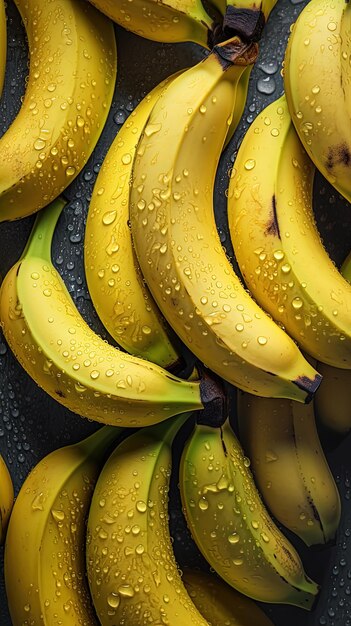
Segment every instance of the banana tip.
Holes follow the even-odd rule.
[[[322,376],[317,372],[313,379],[306,376],[301,376],[293,381],[296,386],[300,389],[306,393],[305,399],[304,400],[305,404],[309,403],[313,399],[314,395],[319,387],[322,380]]]

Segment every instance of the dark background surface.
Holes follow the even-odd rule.
[[[136,105],[154,85],[178,69],[192,65],[203,57],[204,51],[192,44],[159,44],[147,41],[116,27],[118,51],[118,77],[113,103],[105,129],[91,158],[81,174],[71,185],[65,194],[70,200],[61,217],[54,236],[53,259],[82,315],[95,330],[111,341],[99,322],[90,301],[84,274],[83,251],[85,219],[92,189],[100,166],[109,146],[122,124]],[[40,390],[17,363],[0,333],[0,451],[8,464],[17,492],[31,468],[53,449],[81,439],[96,429],[97,425],[69,412]],[[351,471],[350,436],[340,441],[321,431],[322,440],[342,497],[342,518],[336,542],[331,546],[308,549],[290,533],[289,538],[298,549],[308,574],[321,584],[321,592],[311,613],[289,606],[262,605],[276,626],[351,626]],[[259,58],[251,75],[249,94],[244,114],[236,133],[223,155],[218,173],[215,201],[216,216],[220,236],[229,256],[233,259],[226,219],[226,190],[228,186],[228,172],[234,161],[237,148],[245,131],[260,111],[282,93],[281,67],[290,27],[306,2],[279,0],[266,27],[261,41]],[[339,265],[351,247],[351,208],[318,174],[315,185],[315,213],[323,240],[332,258]],[[23,27],[12,0],[7,0],[8,30],[8,60],[5,86],[0,105],[0,135],[4,133],[19,108],[28,69],[27,49]],[[172,534],[177,558],[181,566],[198,564],[206,567],[185,528],[177,492],[177,455],[176,453],[170,509]],[[34,219],[30,217],[16,222],[0,224],[0,274],[2,278],[22,252]],[[10,626],[3,576],[3,548],[0,552],[0,626]],[[185,429],[176,442],[176,450],[181,450]],[[236,391],[230,388],[230,397],[234,397]]]

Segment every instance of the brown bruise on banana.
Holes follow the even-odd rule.
[[[351,152],[349,147],[346,142],[344,142],[335,146],[331,146],[328,151],[327,158],[325,164],[325,166],[328,171],[332,171],[335,167],[339,165],[343,165],[346,167],[351,167]]]
[[[271,235],[275,237],[278,237],[281,241],[280,231],[277,216],[276,203],[276,199],[274,194],[273,193],[272,200],[272,204],[271,215],[270,220],[265,230],[265,235]]]

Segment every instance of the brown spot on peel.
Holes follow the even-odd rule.
[[[351,167],[351,154],[349,146],[345,142],[335,146],[331,146],[328,151],[326,162],[325,164],[328,171],[331,171],[337,165],[343,165],[346,167]]]
[[[272,200],[272,206],[270,220],[265,230],[265,235],[269,235],[276,236],[280,239],[280,233],[278,221],[277,216],[275,195],[273,195]]]

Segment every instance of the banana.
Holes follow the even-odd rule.
[[[64,202],[58,199],[39,214],[27,246],[22,257],[9,271],[2,284],[0,294],[0,319],[5,338],[16,357],[33,380],[55,399],[72,411],[88,418],[113,425],[133,427],[150,425],[187,410],[203,409],[203,403],[211,399],[212,384],[205,375],[201,381],[186,381],[174,376],[157,365],[122,352],[107,343],[90,329],[77,310],[63,281],[51,262],[51,239]]]
[[[91,154],[99,138],[108,114],[113,95],[116,76],[116,47],[113,24],[84,0],[40,0],[36,3],[17,0],[17,5],[27,32],[30,63],[27,86],[20,111],[0,141],[0,221],[14,220],[36,212],[57,197],[79,173]]]
[[[108,625],[143,626],[147,624],[177,626],[208,626],[207,622],[196,609],[184,587],[174,556],[168,522],[168,493],[171,468],[171,444],[179,428],[188,417],[184,415],[158,426],[140,430],[126,439],[115,449],[102,470],[94,492],[89,514],[87,532],[87,569],[90,588],[96,612],[102,626]]]
[[[351,371],[330,366],[323,363],[318,363],[318,369],[323,377],[322,383],[314,399],[316,413],[318,420],[328,428],[341,434],[347,434],[351,428]]]
[[[86,278],[91,299],[100,319],[112,337],[129,353],[145,358],[163,367],[171,369],[176,368],[180,358],[167,334],[164,322],[143,279],[133,248],[130,230],[128,226],[129,214],[129,191],[136,145],[154,104],[171,79],[167,79],[154,88],[141,102],[127,119],[113,141],[103,162],[94,186],[86,221],[84,248],[84,258]]]
[[[216,228],[213,209],[213,189],[217,166],[233,110],[243,104],[236,102],[237,85],[247,64],[252,62],[253,47],[244,48],[237,38],[228,43],[216,46],[206,59],[174,80],[154,106],[139,143],[133,167],[133,180],[130,203],[132,234],[140,266],[151,292],[166,319],[182,340],[194,354],[225,380],[255,394],[283,396],[304,401],[314,394],[321,377],[304,359],[295,344],[253,301],[236,275],[222,247]]]
[[[301,538],[307,545],[322,544],[334,539],[339,524],[341,511],[340,496],[320,443],[316,426],[313,403],[306,406],[285,399],[279,400],[259,397],[239,392],[237,410],[240,440],[245,452],[250,459],[254,478],[263,500],[270,511],[278,521]]]
[[[271,621],[259,607],[258,605],[244,595],[240,594],[233,589],[216,576],[197,570],[193,570],[186,568],[183,572],[182,580],[192,600],[197,608],[212,626],[273,626]]]
[[[5,580],[9,609],[14,626],[32,626],[40,624],[51,626],[63,625],[68,626],[93,626],[98,624],[90,598],[85,569],[85,540],[86,522],[93,490],[106,452],[121,432],[119,428],[104,427],[79,443],[55,450],[40,461],[27,477],[16,499],[9,525],[5,548]]]
[[[351,283],[351,252],[350,252],[345,259],[341,267],[341,273],[348,282]]]
[[[3,457],[0,454],[0,544],[3,544],[5,539],[7,528],[13,505],[14,501],[14,490],[11,476]]]
[[[348,433],[351,428],[351,371],[330,366],[323,363],[318,363],[318,370],[323,376],[323,383],[320,387],[314,399],[314,403],[318,419],[328,428],[342,434]],[[351,252],[345,259],[341,267],[341,273],[346,280],[351,284]]]
[[[209,49],[213,25],[212,19],[206,12],[200,0],[152,0],[114,0],[91,0],[92,4],[107,16],[121,26],[138,35],[151,40],[168,43],[191,41]]]
[[[6,65],[7,47],[7,41],[6,18],[5,7],[4,0],[0,0],[0,98],[2,93],[4,81]]]
[[[291,604],[307,609],[311,608],[319,587],[306,576],[300,559],[295,549],[276,526],[263,505],[249,469],[249,461],[244,455],[239,443],[227,420],[221,428],[215,428],[202,424],[197,424],[183,451],[180,468],[180,488],[183,508],[190,531],[199,549],[217,574],[238,591],[255,599],[266,602]]]
[[[350,175],[351,145],[350,59],[351,25],[351,8],[346,0],[311,0],[302,11],[293,27],[286,50],[284,65],[284,84],[291,117],[306,151],[322,174],[346,199],[351,200],[351,179]]]
[[[229,228],[236,257],[245,282],[258,303],[290,334],[306,352],[318,360],[342,368],[351,369],[351,287],[341,275],[329,257],[322,243],[315,222],[312,204],[312,195],[314,167],[299,140],[291,120],[284,95],[263,110],[249,128],[239,149],[230,180],[228,196],[228,216]]]

